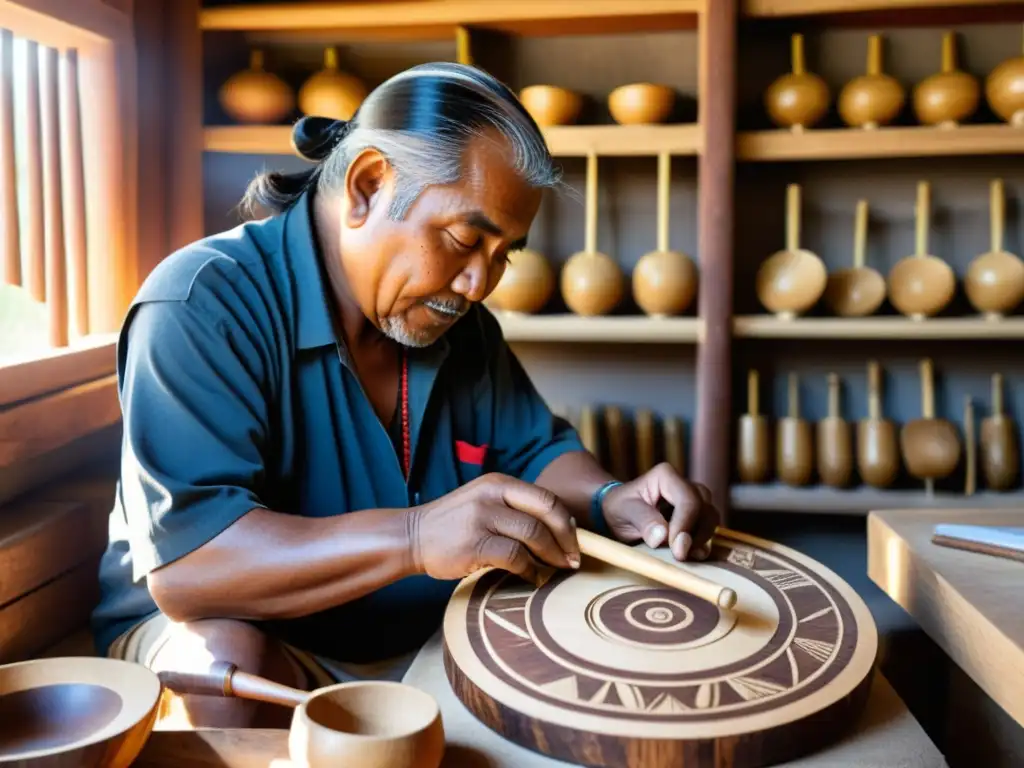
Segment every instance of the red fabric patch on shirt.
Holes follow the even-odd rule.
[[[460,462],[477,465],[482,465],[485,459],[488,447],[487,445],[475,446],[460,440],[456,440],[455,443],[457,457]]]

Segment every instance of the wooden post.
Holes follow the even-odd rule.
[[[703,147],[699,162],[698,252],[701,271],[698,312],[705,325],[705,333],[697,351],[697,409],[691,458],[692,478],[710,488],[715,503],[725,516],[728,512],[730,473],[729,460],[732,428],[731,337],[733,281],[733,218],[735,109],[736,0],[707,0],[699,21],[699,108]]]

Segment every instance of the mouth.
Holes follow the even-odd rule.
[[[433,300],[427,300],[422,303],[431,313],[435,317],[445,323],[451,323],[457,320],[464,315],[468,308],[468,304],[464,302]]]

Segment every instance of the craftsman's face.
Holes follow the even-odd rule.
[[[462,178],[453,185],[426,187],[399,222],[387,217],[394,194],[395,177],[385,158],[375,151],[362,152],[350,166],[342,201],[339,231],[341,260],[348,286],[366,316],[389,337],[408,346],[423,347],[433,343],[476,302],[481,302],[492,292],[502,276],[510,253],[521,248],[541,202],[542,192],[528,186],[510,166],[505,145],[483,137],[474,141],[465,152]]]

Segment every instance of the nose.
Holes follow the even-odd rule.
[[[470,302],[479,303],[486,297],[489,278],[487,260],[481,255],[475,255],[457,275],[451,286],[453,291],[466,298]]]

